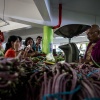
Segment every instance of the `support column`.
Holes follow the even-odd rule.
[[[47,53],[45,54],[52,53],[53,49],[53,29],[52,28],[48,26],[44,26],[43,29],[43,37],[42,48],[42,52]]]

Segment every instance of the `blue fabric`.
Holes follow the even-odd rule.
[[[56,98],[58,99],[56,100],[63,100],[58,96],[63,95],[74,94],[75,93],[81,89],[81,88],[80,84],[79,86],[76,87],[78,88],[73,89],[75,90],[65,92],[61,92],[53,94],[48,94],[43,96],[43,100],[47,100],[47,97]]]
[[[38,51],[39,52],[41,52],[41,48],[39,44]],[[36,49],[36,45],[37,44],[33,45],[34,50],[37,51]]]

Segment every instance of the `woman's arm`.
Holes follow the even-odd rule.
[[[38,55],[38,52],[34,52],[30,53],[27,53],[27,57],[33,57]]]

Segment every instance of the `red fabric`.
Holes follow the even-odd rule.
[[[7,50],[5,54],[5,57],[8,58],[8,57],[12,58],[16,57],[16,52],[11,48]]]

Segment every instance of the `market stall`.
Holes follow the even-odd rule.
[[[39,56],[35,57],[17,58],[19,57],[13,58],[7,58],[1,57],[0,60],[0,100],[99,100],[100,98],[100,92],[99,94],[100,88],[100,69],[98,65],[97,67],[99,68],[96,68],[93,66],[87,64],[77,63],[71,63],[73,62],[72,58],[76,56],[72,56],[70,62],[64,61],[64,59],[63,57],[59,56],[53,56],[53,55],[50,49],[50,43],[52,43],[52,38],[50,38],[49,43],[48,45],[47,43],[46,45],[46,49],[43,50],[46,51],[47,55],[42,52]],[[52,32],[51,28],[50,31],[48,26],[47,28],[46,26],[46,31],[48,30],[51,32]],[[79,25],[78,29],[83,29],[82,26]],[[85,31],[87,28],[84,29],[84,30]],[[80,34],[82,31],[78,33]],[[59,61],[63,61],[65,62],[61,62]],[[72,54],[72,53],[73,52],[69,53]]]
[[[53,65],[49,65],[44,63],[41,61],[39,61],[35,63],[32,58],[20,59],[0,58],[0,100],[99,100],[100,96],[100,92],[99,94],[100,88],[100,68],[91,67],[90,65],[73,63],[57,63]],[[43,60],[42,58],[39,59]]]

